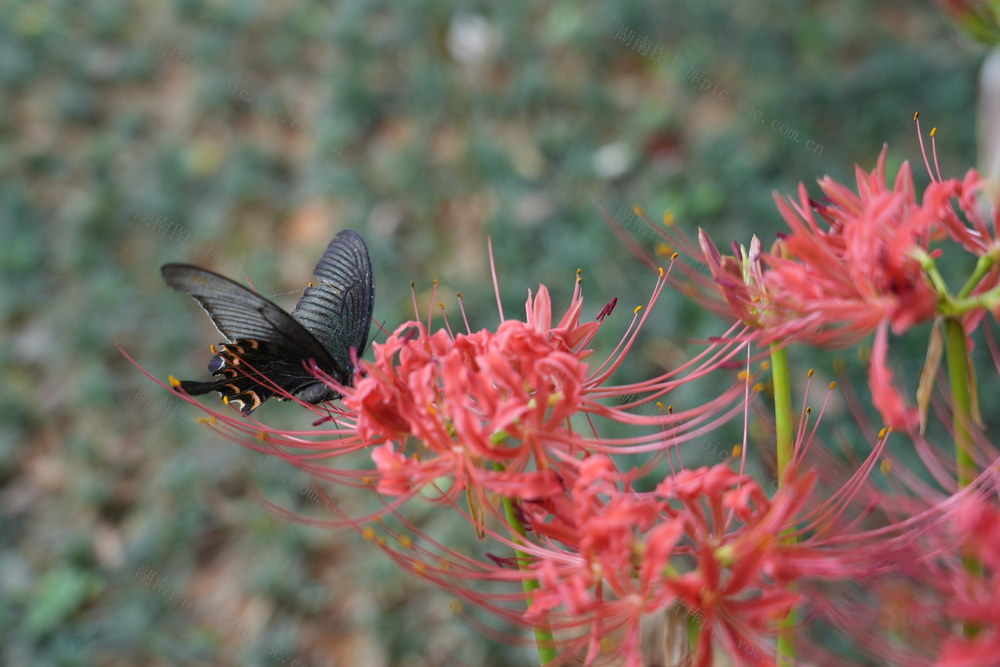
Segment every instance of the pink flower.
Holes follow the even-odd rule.
[[[645,316],[636,308],[636,326],[630,328],[613,355],[601,364],[591,365],[588,344],[610,314],[610,305],[601,311],[600,320],[580,322],[583,303],[578,287],[569,307],[555,326],[548,290],[541,285],[536,296],[528,295],[525,320],[505,319],[497,329],[455,334],[445,328],[430,334],[422,323],[412,322],[400,326],[383,344],[373,344],[375,361],[363,363],[365,371],[353,387],[339,387],[345,405],[356,417],[356,436],[370,447],[376,447],[377,488],[388,495],[413,494],[448,477],[444,499],[451,503],[459,493],[466,492],[476,507],[485,505],[487,493],[540,503],[560,495],[584,452],[663,451],[667,434],[673,447],[740,413],[744,387],[740,381],[713,402],[670,415],[639,415],[630,409],[660,397],[726,363],[741,349],[739,344],[710,350],[692,364],[638,384],[614,386],[606,382],[629,349]],[[621,441],[610,441],[574,430],[570,419],[583,414],[597,415],[626,423],[658,426],[662,429]],[[653,306],[665,283],[666,274],[661,272],[648,306]],[[626,405],[614,406],[606,402],[625,396]],[[559,523],[541,530],[557,530]]]
[[[408,488],[419,488],[444,475],[454,477],[456,492],[470,487],[508,495],[537,498],[560,492],[549,469],[560,465],[559,458],[571,457],[580,444],[579,437],[567,428],[566,420],[583,408],[582,400],[588,373],[582,349],[600,323],[579,324],[579,307],[575,308],[553,329],[547,290],[542,286],[537,297],[528,299],[528,321],[505,320],[495,333],[486,330],[454,336],[444,329],[429,335],[421,324],[406,323],[381,344],[374,344],[375,362],[366,365],[367,374],[357,382],[355,390],[346,392],[344,403],[358,414],[358,434],[371,444],[390,443],[401,449],[413,440],[416,446],[376,461],[380,473],[392,474],[403,464],[411,478]]]
[[[934,318],[939,298],[918,259],[917,251],[926,251],[928,237],[938,232],[936,213],[916,203],[910,164],[903,163],[892,187],[887,184],[885,172],[886,149],[882,150],[876,168],[869,174],[857,168],[857,194],[826,176],[819,184],[830,203],[821,205],[810,200],[804,186],[799,187],[798,200],[775,200],[791,231],[773,252],[762,256],[769,269],[763,274],[772,298],[784,312],[795,314],[795,321],[765,335],[770,338],[791,338],[827,345],[851,345],[872,332],[882,321],[889,321],[897,334],[918,323]],[[818,223],[815,212],[826,220],[827,227]]]
[[[823,347],[851,346],[876,331],[869,378],[875,404],[890,427],[907,431],[919,426],[919,413],[910,407],[893,383],[888,364],[888,326],[898,335],[920,323],[939,317],[952,299],[931,268],[937,255],[958,249],[980,258],[1000,256],[1000,245],[995,238],[996,210],[987,214],[980,196],[984,184],[973,169],[962,180],[934,178],[918,201],[909,164],[904,162],[891,186],[886,177],[886,149],[882,150],[875,169],[869,172],[856,168],[856,186],[853,190],[825,176],[819,183],[826,199],[822,204],[811,199],[801,184],[796,198],[776,198],[777,206],[791,229],[766,253],[755,238],[748,252],[739,248],[739,257],[723,257],[703,231],[699,237],[703,258],[732,314],[754,330],[751,335],[762,342],[803,342]],[[1000,268],[991,265],[971,292],[972,297],[992,291],[1000,281]],[[992,302],[988,299],[963,314],[967,330],[973,329]],[[941,246],[949,238],[958,245]],[[994,312],[1000,317],[1000,302]]]
[[[803,511],[813,485],[814,474],[791,479],[774,500],[769,499],[754,480],[731,470],[727,464],[679,472],[663,479],[653,493],[637,493],[628,489],[627,476],[617,471],[608,457],[596,456],[581,462],[571,488],[565,491],[571,502],[552,509],[560,514],[561,524],[558,540],[539,539],[529,551],[537,559],[533,567],[541,586],[525,619],[535,622],[545,619],[560,627],[564,624],[587,631],[565,645],[567,653],[586,648],[588,660],[594,657],[595,647],[619,628],[614,651],[627,664],[642,664],[638,656],[638,628],[641,617],[661,613],[677,603],[696,616],[700,634],[694,664],[710,665],[715,642],[721,642],[732,655],[755,653],[763,659],[779,619],[800,599],[787,585],[805,579],[844,579],[865,570],[840,550],[814,538],[790,544],[781,537],[809,514]],[[550,519],[546,511],[526,511],[526,522],[536,535]]]

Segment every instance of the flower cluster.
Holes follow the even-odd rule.
[[[856,192],[826,176],[819,183],[825,198],[817,203],[801,184],[796,198],[775,197],[778,208],[790,229],[765,253],[757,239],[739,256],[722,256],[704,231],[699,238],[705,261],[732,312],[754,330],[753,337],[762,342],[799,342],[821,347],[843,347],[855,344],[875,332],[869,378],[874,400],[887,425],[909,431],[918,425],[918,415],[896,388],[888,364],[889,332],[900,335],[914,326],[948,314],[960,314],[968,332],[987,310],[1000,318],[1000,295],[996,290],[1000,273],[1000,248],[995,235],[995,211],[985,212],[980,197],[985,184],[974,169],[962,179],[934,179],[918,200],[910,166],[904,162],[890,187],[886,174],[887,149],[883,148],[874,171],[856,170]],[[952,295],[936,268],[936,258],[963,251],[980,263],[974,282]]]
[[[555,328],[551,327],[548,291],[542,286],[536,299],[529,298],[529,321],[506,320],[493,332],[486,330],[452,337],[445,329],[429,335],[422,323],[405,324],[375,349],[375,362],[366,366],[367,372],[344,402],[358,413],[358,435],[379,448],[372,454],[380,474],[379,491],[393,495],[405,494],[445,476],[454,480],[453,491],[474,488],[507,496],[544,497],[559,491],[555,474],[561,460],[572,457],[580,446],[580,436],[569,427],[569,419],[584,407],[588,367],[581,352],[599,326],[599,322],[579,323],[580,308],[572,309]],[[402,452],[411,441],[415,450],[408,455]]]
[[[613,352],[603,358],[591,349],[597,333],[614,319],[615,299],[587,321],[579,279],[565,313],[557,318],[546,286],[527,296],[524,319],[504,318],[496,328],[458,332],[417,320],[405,322],[373,347],[373,361],[361,360],[351,387],[311,367],[343,403],[318,406],[297,401],[317,418],[311,430],[291,431],[268,427],[253,416],[210,410],[174,385],[176,395],[210,413],[213,428],[254,450],[282,458],[324,481],[370,489],[381,504],[355,515],[322,493],[335,517],[324,525],[356,529],[402,567],[495,616],[534,630],[541,662],[648,664],[642,628],[678,609],[689,610],[688,637],[666,650],[707,667],[721,648],[740,664],[791,664],[798,655],[824,665],[825,647],[803,632],[803,619],[821,617],[887,663],[941,665],[1000,665],[1000,510],[995,502],[1000,456],[980,409],[971,351],[974,334],[983,337],[999,371],[1000,347],[989,333],[987,314],[1000,319],[1000,245],[983,181],[973,169],[961,179],[944,179],[927,163],[932,182],[919,194],[907,162],[889,183],[885,148],[871,172],[858,168],[853,189],[824,177],[818,201],[801,185],[796,196],[775,199],[789,230],[768,249],[758,238],[724,256],[703,230],[696,244],[680,236],[675,246],[702,259],[712,280],[682,268],[682,276],[711,291],[708,307],[737,321],[687,362],[633,384],[612,382],[671,278],[661,267],[646,305],[636,308]],[[812,413],[810,370],[800,413],[793,413],[787,351],[790,345],[837,347],[855,346],[874,334],[868,375],[873,404],[887,428],[873,428],[849,388],[844,393],[862,438],[819,427],[835,384],[817,415]],[[897,387],[889,364],[891,339],[934,321],[916,409]],[[430,503],[469,522],[477,543],[462,550],[426,532],[407,510]],[[721,451],[707,439],[729,427],[742,428],[743,437],[724,461],[695,468],[684,465],[682,451]],[[905,439],[926,470],[895,468],[887,440],[894,431]],[[959,289],[950,289],[937,264],[967,258],[971,275]],[[948,456],[923,430],[931,404],[949,438]],[[258,372],[238,348],[240,373],[254,373],[284,399],[299,400]],[[721,377],[710,397],[693,401],[681,389]],[[772,487],[749,473],[751,460],[774,472]],[[750,372],[764,354],[770,354],[770,383]],[[935,384],[942,355],[947,357],[949,394]],[[764,394],[774,398],[773,416],[759,409]]]

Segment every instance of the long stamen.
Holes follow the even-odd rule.
[[[487,236],[487,240],[490,263],[491,274],[497,303],[498,311],[501,322],[506,319],[503,312],[502,303],[496,269],[495,260],[493,252],[491,236]]]
[[[438,281],[436,278],[433,282],[433,287],[430,299],[428,304],[427,317],[427,328],[431,330],[433,321],[433,307],[436,301],[436,297],[438,286]]]
[[[940,169],[932,170],[931,165],[921,131],[919,117],[919,112],[915,112],[913,119],[916,125],[921,152],[927,172],[933,182],[939,182],[942,180],[940,174]],[[933,128],[930,135],[932,139],[932,149],[935,167],[937,167],[936,143],[933,140],[937,128]]]
[[[468,319],[467,314],[464,308],[464,304],[463,297],[461,292],[457,292],[456,297],[458,301],[459,307],[465,327],[467,335],[472,332]]]
[[[937,178],[937,182],[943,181],[941,174],[936,147],[936,127],[933,127],[930,133],[932,149],[933,160]]]

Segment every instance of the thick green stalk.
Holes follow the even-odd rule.
[[[961,321],[956,318],[945,318],[945,352],[947,361],[954,419],[954,432],[956,467],[956,478],[959,488],[967,487],[976,476],[976,469],[972,453],[973,444],[972,429],[973,418],[972,385],[973,379],[968,367],[969,360],[966,337]],[[971,574],[978,574],[982,572],[982,566],[976,555],[966,550],[962,560],[964,569]],[[978,634],[979,628],[974,624],[964,624],[963,629],[964,636],[971,637]]]
[[[535,638],[540,661],[540,665],[555,664],[558,657],[553,634],[550,627],[546,624],[534,629]],[[506,518],[515,535],[514,540],[519,543],[521,538],[526,537],[526,530],[512,498],[504,497],[502,501]],[[522,584],[523,589],[530,599],[532,593],[540,588],[537,579],[524,579]],[[530,558],[525,552],[515,548],[515,556],[520,570],[525,571]],[[494,467],[503,468],[496,465]]]
[[[779,484],[783,484],[786,469],[792,461],[794,454],[794,420],[792,410],[790,373],[786,349],[778,344],[772,344],[770,348],[775,407],[776,442],[777,452],[777,473]],[[797,609],[793,607],[788,614],[779,624],[777,644],[777,663],[783,667],[789,667],[795,664],[796,648],[796,627],[798,622]],[[795,537],[790,537],[786,540],[794,541]]]
[[[975,465],[971,454],[972,444],[972,402],[971,379],[968,367],[968,353],[965,334],[960,320],[953,318],[946,318],[944,323],[945,329],[945,350],[948,367],[954,422],[954,435],[958,485],[964,489],[975,477]]]

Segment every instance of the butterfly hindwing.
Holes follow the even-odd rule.
[[[339,397],[339,394],[320,381],[303,366],[303,359],[284,350],[251,339],[240,339],[231,344],[223,344],[211,347],[216,354],[209,361],[208,370],[217,379],[206,382],[185,380],[180,382],[180,388],[190,395],[200,395],[214,391],[219,392],[226,402],[235,406],[248,415],[262,403],[279,392],[277,387],[291,395],[302,393],[300,397],[306,402],[315,403]]]
[[[319,281],[308,287],[291,313],[324,347],[336,363],[339,381],[349,383],[353,368],[350,351],[353,347],[358,355],[362,355],[366,346],[373,312],[374,282],[369,251],[363,237],[353,230],[344,230],[335,236],[314,268],[313,274]]]

